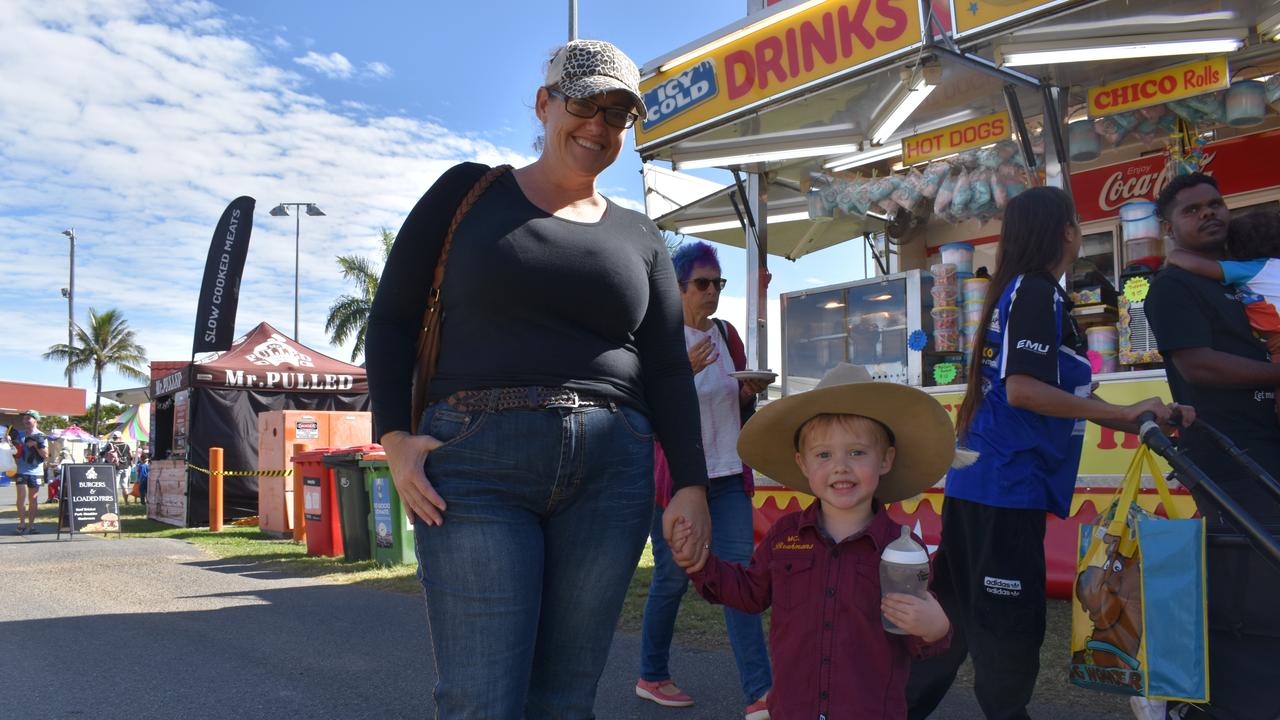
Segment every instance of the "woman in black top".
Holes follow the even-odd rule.
[[[410,418],[410,388],[417,336],[434,267],[455,209],[486,168],[470,163],[451,168],[421,199],[398,233],[373,306],[367,334],[368,371],[375,424],[401,498],[412,514],[438,679],[434,694],[440,718],[591,718],[596,686],[629,582],[642,550],[652,506],[652,440],[657,435],[667,451],[676,491],[668,511],[667,534],[677,516],[692,519],[700,537],[680,563],[700,568],[710,536],[698,404],[684,343],[679,293],[662,237],[646,216],[619,207],[595,191],[595,178],[617,158],[626,131],[644,111],[635,64],[608,42],[574,40],[555,53],[535,104],[546,138],[538,161],[497,178],[456,228],[443,285],[441,352],[422,418]]]

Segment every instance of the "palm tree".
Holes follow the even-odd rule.
[[[149,381],[149,375],[141,369],[147,365],[146,350],[135,342],[135,332],[129,328],[126,320],[118,310],[110,309],[100,314],[90,307],[88,330],[76,323],[74,330],[77,344],[73,347],[66,344],[53,345],[43,356],[46,360],[61,360],[66,362],[68,372],[76,372],[91,368],[96,386],[92,434],[99,434],[99,419],[101,404],[102,377],[105,370],[114,369],[128,377],[144,382]]]
[[[396,236],[384,227],[381,231],[382,263],[377,268],[367,257],[356,255],[343,255],[336,258],[345,279],[353,282],[358,287],[358,295],[340,295],[330,307],[325,329],[329,333],[331,344],[341,345],[354,336],[354,344],[350,359],[354,363],[364,350],[368,320],[373,301],[378,289],[382,267],[388,258]]]

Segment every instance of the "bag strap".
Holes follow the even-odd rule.
[[[1184,519],[1174,504],[1174,500],[1164,476],[1159,470],[1154,453],[1148,452],[1146,459],[1147,467],[1165,510],[1168,519]]]
[[[510,164],[504,164],[489,169],[475,183],[463,198],[454,214],[444,239],[428,293],[427,303],[422,320],[415,353],[415,378],[411,416],[415,431],[419,419],[425,407],[426,388],[430,374],[434,367],[434,358],[425,357],[433,347],[438,348],[438,344],[429,343],[435,313],[439,312],[440,299],[448,258],[453,242],[455,230],[474,204],[495,180],[513,168]]]
[[[1111,502],[1099,514],[1086,551],[1077,561],[1077,573],[1090,565],[1097,564],[1105,550],[1105,545],[1102,541],[1102,535],[1110,535],[1123,539],[1130,506],[1134,503],[1141,484],[1143,464],[1150,450],[1143,444],[1133,456],[1126,471],[1123,482]]]

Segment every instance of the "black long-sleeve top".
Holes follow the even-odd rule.
[[[442,290],[441,349],[436,373],[427,392],[433,402],[465,389],[534,386],[563,387],[612,399],[647,413],[668,457],[675,488],[707,484],[698,403],[684,341],[682,308],[674,272],[661,235],[648,217],[610,202],[602,219],[594,223],[575,222],[546,213],[526,198],[511,172],[500,177],[478,200],[456,229]],[[427,296],[447,228],[461,200],[487,167],[467,162],[448,170],[420,199],[401,228],[383,272],[369,318],[366,340],[367,373],[377,436],[399,430],[412,432],[411,385],[417,340]]]

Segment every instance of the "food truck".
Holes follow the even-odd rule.
[[[1087,335],[1099,396],[1121,404],[1170,393],[1143,307],[1149,281],[1167,250],[1152,200],[1174,175],[1198,169],[1216,176],[1232,213],[1280,210],[1280,2],[1200,4],[1189,0],[1102,0],[811,0],[767,4],[754,0],[744,19],[645,64],[641,86],[649,111],[636,128],[636,146],[646,164],[646,205],[662,229],[746,249],[749,293],[745,329],[749,365],[764,369],[768,264],[847,242],[862,243],[875,261],[872,277],[781,294],[782,394],[806,391],[839,361],[864,365],[875,378],[920,386],[953,411],[959,406],[985,288],[984,271],[994,269],[1003,205],[1026,188],[1047,183],[1066,189],[1075,199],[1084,240],[1081,257],[1064,281],[1076,304],[1072,314]],[[1070,518],[1050,518],[1046,540],[1050,593],[1066,597],[1073,578],[1077,528],[1105,507],[1139,443],[1137,437],[1089,424]],[[931,491],[889,508],[897,520],[916,527],[929,545],[939,538],[942,482]],[[810,500],[764,480],[754,499],[758,531]],[[680,202],[670,201],[681,170],[712,167],[730,170],[734,182]],[[1141,499],[1148,510],[1163,512],[1153,491]],[[1185,490],[1174,495],[1182,510],[1195,507]]]

